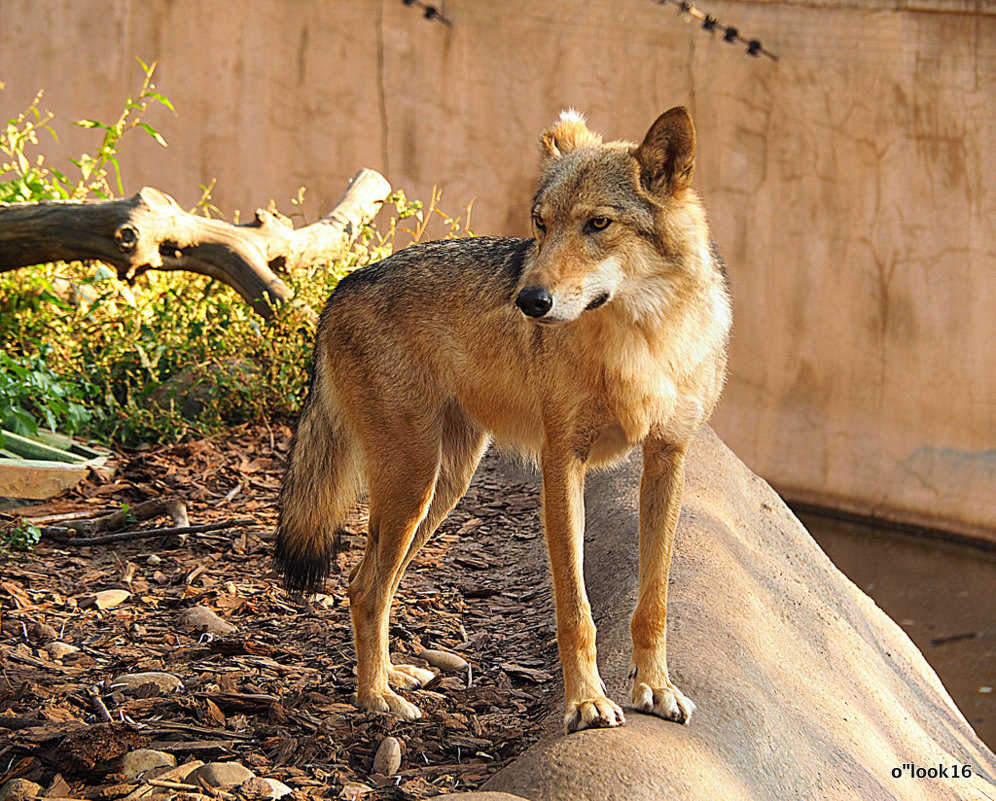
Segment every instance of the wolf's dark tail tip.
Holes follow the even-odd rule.
[[[332,569],[332,565],[340,546],[342,531],[337,531],[333,537],[326,538],[324,547],[319,550],[310,549],[305,553],[289,548],[285,538],[278,532],[273,559],[276,568],[283,578],[283,585],[289,592],[309,595],[319,592],[323,589]]]

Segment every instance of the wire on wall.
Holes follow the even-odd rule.
[[[777,62],[778,56],[774,53],[764,48],[761,42],[756,39],[749,39],[741,35],[736,27],[724,25],[715,17],[700,10],[687,0],[654,0],[661,5],[673,5],[677,7],[678,14],[687,19],[693,18],[702,22],[703,29],[711,33],[722,32],[724,41],[733,44],[745,44],[747,54],[756,57],[765,56]]]
[[[745,44],[747,54],[756,57],[765,56],[777,62],[779,56],[764,48],[760,40],[743,37],[736,27],[724,25],[715,16],[701,11],[688,0],[654,0],[659,5],[673,5],[677,7],[678,14],[687,20],[694,19],[701,21],[703,29],[711,33],[722,32],[724,41],[733,44]],[[439,22],[449,27],[453,27],[453,22],[443,14],[437,6],[429,4],[421,0],[402,0],[403,5],[421,10],[426,20]]]
[[[422,2],[422,0],[401,0],[405,6],[416,8],[422,11],[425,19],[431,21],[437,21],[449,27],[453,26],[452,21],[447,18],[436,6]]]

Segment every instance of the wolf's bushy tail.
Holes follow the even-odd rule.
[[[322,392],[318,379],[313,384],[295,433],[279,499],[279,518],[274,560],[288,590],[310,593],[318,591],[323,586],[338,548],[342,526],[361,488],[363,477],[360,449],[331,402],[328,391]]]

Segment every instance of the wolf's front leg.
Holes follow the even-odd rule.
[[[639,536],[639,595],[631,626],[634,650],[631,667],[633,682],[633,704],[637,710],[682,723],[688,722],[696,706],[669,679],[666,656],[666,628],[668,583],[673,543],[680,510],[684,479],[685,447],[647,441],[643,448],[643,472],[640,495]]]
[[[595,630],[583,580],[583,548],[584,514],[583,500],[584,466],[578,458],[544,449],[542,461],[545,530],[554,585],[558,644],[565,682],[566,704],[565,727],[568,732],[595,727],[611,727],[624,724],[624,716],[620,707],[606,696],[596,665]]]

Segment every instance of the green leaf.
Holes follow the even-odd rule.
[[[113,130],[107,125],[95,120],[84,119],[73,122],[73,124],[79,127],[86,128],[98,128],[107,131]]]
[[[36,435],[38,432],[38,424],[34,417],[21,406],[18,403],[8,409],[10,416],[15,420],[22,432],[31,435]]]
[[[158,92],[152,91],[148,91],[145,96],[152,98],[168,108],[175,114],[176,112],[174,107],[170,100],[165,96]]]
[[[120,169],[117,157],[112,154],[108,159],[115,171],[117,189],[119,195],[124,195]]]
[[[167,143],[164,138],[160,135],[158,131],[148,124],[140,121],[137,125],[142,128],[158,143],[163,147],[167,147]]]

